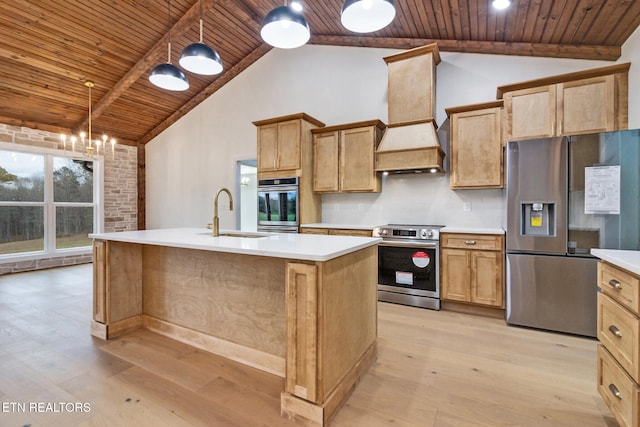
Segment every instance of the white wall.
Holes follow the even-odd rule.
[[[214,192],[221,187],[235,188],[235,164],[237,160],[256,157],[256,132],[252,121],[301,112],[305,112],[329,125],[379,118],[387,122],[386,86],[388,69],[382,58],[397,50],[309,45],[293,50],[274,49],[147,145],[147,227],[202,226],[212,220]],[[503,190],[449,190],[449,175],[391,175],[383,179],[383,188],[381,194],[340,194],[323,196],[323,222],[348,224],[421,223],[482,227],[502,227]],[[436,121],[445,132],[447,128],[445,108],[496,99],[496,86],[552,75],[611,65],[611,62],[453,53],[441,52],[442,61],[437,68],[437,102]],[[632,95],[639,92],[640,78],[632,66],[630,97],[630,127],[640,127],[637,117],[640,107]],[[637,30],[623,50],[623,57],[619,62],[640,59],[640,36]],[[221,228],[236,228],[235,215],[228,213],[225,206],[220,205]],[[465,212],[462,205],[470,202],[471,212]]]

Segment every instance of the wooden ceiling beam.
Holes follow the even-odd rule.
[[[350,36],[312,35],[310,44],[383,48],[398,49],[409,49],[437,42],[439,51],[466,53],[525,56],[615,61],[621,57],[621,47],[614,46],[570,45],[535,43],[523,43],[488,41],[468,41],[428,39]]]
[[[261,44],[248,55],[247,55],[208,86],[153,129],[142,137],[138,142],[140,144],[146,144],[185,115],[194,108],[230,81],[272,49],[268,44]]]
[[[98,117],[112,104],[121,96],[144,74],[153,66],[160,61],[163,56],[167,54],[167,47],[169,40],[169,32],[167,32],[115,85],[92,107],[92,121]],[[200,16],[200,2],[196,1],[192,7],[176,22],[170,30],[171,35],[176,38],[192,29],[199,22]],[[202,5],[203,13],[214,7],[220,0],[202,0]],[[82,121],[75,126],[75,130],[87,127],[88,123],[88,116]]]

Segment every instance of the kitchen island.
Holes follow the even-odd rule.
[[[216,238],[206,229],[182,228],[91,234],[94,241],[94,300],[91,335],[107,340],[142,327],[186,343],[283,377],[286,383],[281,396],[281,413],[290,418],[304,418],[317,425],[324,425],[346,400],[354,386],[375,358],[377,330],[377,244],[381,239],[364,237],[224,232]]]

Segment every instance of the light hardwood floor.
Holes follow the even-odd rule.
[[[0,277],[0,426],[291,426],[295,424],[279,416],[279,395],[284,380],[141,329],[108,343],[90,336],[92,277],[91,264]],[[438,312],[379,302],[378,358],[331,424],[338,427],[407,426],[537,426],[617,426],[596,390],[596,344],[595,340],[506,326],[502,320],[442,311]],[[85,412],[67,412],[71,407],[59,403],[84,404]],[[42,412],[29,411],[40,402]]]

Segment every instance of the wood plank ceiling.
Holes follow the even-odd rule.
[[[283,0],[203,0],[204,42],[215,48],[222,58],[226,70],[218,76],[203,77],[187,73],[191,86],[185,93],[160,90],[148,82],[149,71],[157,64],[166,61],[169,23],[166,0],[0,0],[0,123],[29,127],[57,132],[76,132],[87,127],[88,93],[83,83],[87,80],[94,80],[92,122],[95,134],[105,132],[130,145],[145,144],[270,50],[259,36],[261,20],[272,8],[284,4]],[[301,1],[312,32],[311,43],[406,49],[437,41],[441,51],[613,60],[620,56],[621,46],[640,24],[640,0],[514,0],[507,11],[496,12],[490,5],[490,0],[396,0],[397,15],[391,26],[370,35],[359,36],[344,29],[339,22],[343,0]],[[172,0],[171,7],[172,62],[176,64],[183,47],[198,40],[199,0]]]

